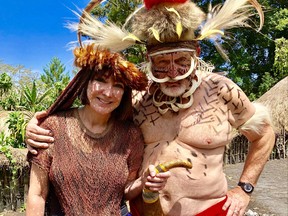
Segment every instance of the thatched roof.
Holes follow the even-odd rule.
[[[280,81],[267,92],[264,94],[258,99],[255,101],[263,104],[270,109],[272,119],[275,129],[276,132],[279,133],[284,129],[288,132],[288,77],[286,77]]]
[[[9,112],[7,111],[0,111],[0,132],[2,132],[2,130],[7,137],[9,134],[8,127],[6,123],[7,119],[8,121]]]
[[[10,147],[9,150],[11,152],[13,160],[15,161],[14,165],[18,166],[23,168],[28,166],[28,161],[27,163],[26,156],[28,151],[27,149],[23,149],[15,148]],[[7,167],[11,165],[10,161],[9,160],[5,155],[5,154],[0,152],[0,167],[6,166]]]

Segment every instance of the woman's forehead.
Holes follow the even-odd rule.
[[[94,78],[95,79],[101,79],[107,82],[116,83],[120,83],[124,85],[124,83],[120,80],[116,78],[118,77],[113,76],[113,73],[105,72],[106,73],[99,75],[101,74],[96,74]]]

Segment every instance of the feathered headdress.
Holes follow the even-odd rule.
[[[260,4],[255,0],[228,0],[222,5],[210,6],[208,14],[206,14],[194,3],[188,0],[144,0],[145,7],[141,7],[137,9],[127,18],[126,22],[122,28],[110,22],[103,23],[90,14],[91,10],[103,1],[97,0],[92,0],[86,8],[81,16],[79,25],[71,24],[70,28],[77,30],[81,34],[88,36],[92,42],[99,46],[104,47],[117,52],[125,49],[138,43],[142,43],[148,46],[158,44],[165,46],[168,43],[182,41],[194,41],[215,38],[219,39],[225,37],[225,30],[237,27],[249,27],[254,28],[255,26],[250,25],[249,21],[257,12],[260,18],[259,31],[262,27],[264,22],[264,15]],[[195,36],[194,31],[199,30],[199,35]],[[125,29],[132,29],[132,32]]]
[[[113,76],[115,80],[122,82],[124,85],[128,86],[132,89],[140,91],[145,90],[148,81],[146,75],[142,72],[132,63],[123,59],[119,53],[112,53],[108,50],[99,47],[94,44],[87,45],[83,45],[82,47],[75,48],[74,51],[75,60],[74,62],[75,66],[79,67],[83,69],[89,69],[96,72],[100,71],[105,68],[109,70],[109,75]]]
[[[102,1],[96,0],[92,0],[87,6],[81,16],[75,12],[79,17],[80,19],[79,23],[72,23],[68,24],[68,28],[77,31],[78,37],[78,41],[81,46],[74,49],[75,62],[74,60],[74,65],[82,69],[87,69],[87,68],[96,72],[101,71],[104,67],[109,68],[109,70],[115,79],[122,82],[126,85],[135,90],[144,90],[147,85],[148,80],[145,74],[143,73],[132,63],[123,59],[119,53],[118,54],[119,49],[115,50],[111,48],[114,44],[115,46],[118,44],[105,43],[105,40],[100,43],[96,43],[96,41],[109,37],[111,41],[116,41],[113,38],[113,29],[120,29],[111,23],[107,23],[105,30],[101,32],[101,35],[96,33],[105,25],[90,15],[91,10]],[[81,36],[83,35],[93,38],[82,44]],[[120,33],[123,38],[125,35],[123,32],[118,30],[116,34],[118,38]]]

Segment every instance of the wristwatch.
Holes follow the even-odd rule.
[[[252,184],[244,182],[239,182],[238,185],[239,186],[243,189],[242,190],[248,194],[251,194],[253,192],[254,188],[254,186]]]

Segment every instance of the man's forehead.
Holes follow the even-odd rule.
[[[153,62],[157,61],[166,60],[170,60],[175,59],[173,60],[182,59],[190,59],[195,55],[195,51],[174,51],[176,52],[160,53],[156,55],[150,56],[150,57]]]
[[[186,55],[188,54],[192,54],[195,53],[195,49],[187,48],[178,48],[174,49],[171,49],[161,50],[149,53],[149,57],[160,56],[162,56],[166,54],[170,54],[174,53]]]

